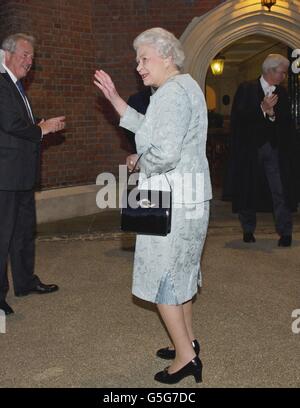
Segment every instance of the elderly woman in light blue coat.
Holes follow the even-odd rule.
[[[209,201],[212,197],[208,163],[206,157],[207,111],[204,96],[198,84],[187,74],[179,74],[184,60],[184,54],[180,43],[173,34],[161,28],[154,28],[141,33],[134,42],[137,58],[137,70],[145,85],[158,88],[152,96],[146,114],[142,115],[127,105],[117,92],[109,75],[102,70],[96,71],[94,83],[111,103],[121,117],[120,126],[134,132],[138,154],[127,157],[127,165],[131,171],[142,153],[138,164],[141,171],[139,185],[142,189],[145,185],[154,189],[159,186],[167,191],[172,185],[172,218],[171,233],[164,237],[160,236],[137,235],[133,279],[133,294],[141,299],[157,304],[158,310],[167,328],[173,344],[156,352],[158,356],[165,359],[173,359],[172,365],[157,373],[154,378],[159,382],[173,384],[190,375],[199,383],[202,379],[202,363],[199,358],[200,346],[195,337],[192,326],[192,299],[201,283],[200,259],[207,232],[209,213]]]

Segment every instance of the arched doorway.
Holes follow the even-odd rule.
[[[271,38],[293,49],[300,48],[300,0],[277,0],[276,5],[272,7],[272,11],[268,12],[261,4],[261,0],[228,0],[201,17],[195,17],[187,27],[181,37],[181,40],[184,47],[186,56],[185,71],[190,73],[196,79],[203,90],[205,90],[206,76],[211,61],[217,54],[230,45],[244,38],[258,35]],[[220,157],[216,159],[219,150],[219,156],[224,154],[222,143],[216,143],[217,138],[214,139],[214,143],[208,143],[208,156],[210,156],[210,164],[217,168],[217,161],[223,161]],[[222,181],[218,180],[216,184],[219,185]],[[210,150],[214,153],[209,154]],[[218,138],[222,138],[219,134]]]
[[[300,48],[300,1],[296,0],[287,1],[285,0],[277,0],[276,5],[272,7],[272,11],[269,12],[261,6],[261,1],[245,0],[228,0],[211,11],[200,17],[195,17],[181,36],[181,40],[185,50],[186,56],[185,71],[190,73],[204,90],[206,74],[211,60],[223,49],[230,44],[246,36],[257,34],[263,35],[275,38],[293,48]]]

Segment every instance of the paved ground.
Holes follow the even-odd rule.
[[[133,299],[130,293],[134,243],[134,235],[119,233],[118,212],[112,211],[78,219],[40,226],[37,244],[36,271],[45,283],[58,283],[61,290],[50,295],[32,295],[17,299],[10,290],[8,300],[16,313],[6,319],[6,334],[0,334],[1,363],[0,368],[0,387],[162,387],[153,381],[153,375],[167,364],[154,356],[156,349],[168,344],[167,336],[154,309],[149,304]],[[241,233],[235,216],[231,215],[229,204],[216,200],[212,204],[211,222],[202,262],[204,285],[195,303],[195,331],[201,343],[201,356],[203,363],[203,383],[197,386],[192,377],[184,379],[177,387],[300,387],[300,334],[293,334],[292,323],[300,329],[292,314],[293,310],[300,309],[300,217],[296,215],[293,247],[289,248],[278,248],[271,215],[258,216],[257,243],[249,244],[241,243]]]

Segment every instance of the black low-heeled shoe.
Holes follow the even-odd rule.
[[[165,347],[158,350],[156,353],[157,356],[163,359],[169,360],[171,359],[175,359],[176,355],[176,351],[172,349],[169,349],[169,347]],[[198,356],[200,352],[200,345],[199,343],[196,339],[192,341],[192,345],[194,349],[196,355]]]
[[[278,242],[278,246],[285,247],[290,247],[292,243],[292,236],[290,235],[282,235],[279,240]]]
[[[202,382],[202,363],[198,356],[191,360],[191,361],[178,371],[169,375],[167,366],[163,371],[158,372],[154,377],[156,381],[167,384],[173,384],[177,383],[187,376],[193,375],[195,379],[196,383]]]
[[[243,237],[243,241],[247,243],[255,243],[256,241],[254,234],[251,232],[244,232]]]

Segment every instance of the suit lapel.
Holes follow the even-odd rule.
[[[31,124],[32,122],[32,121],[27,111],[27,109],[25,103],[16,86],[7,72],[3,72],[5,73],[1,73],[2,77],[6,80],[9,86],[13,92],[19,105],[21,108],[24,115],[23,115],[26,119],[28,118]]]
[[[257,84],[257,94],[259,98],[260,102],[261,101],[263,100],[265,96],[260,80],[260,77],[257,81],[256,86]]]

